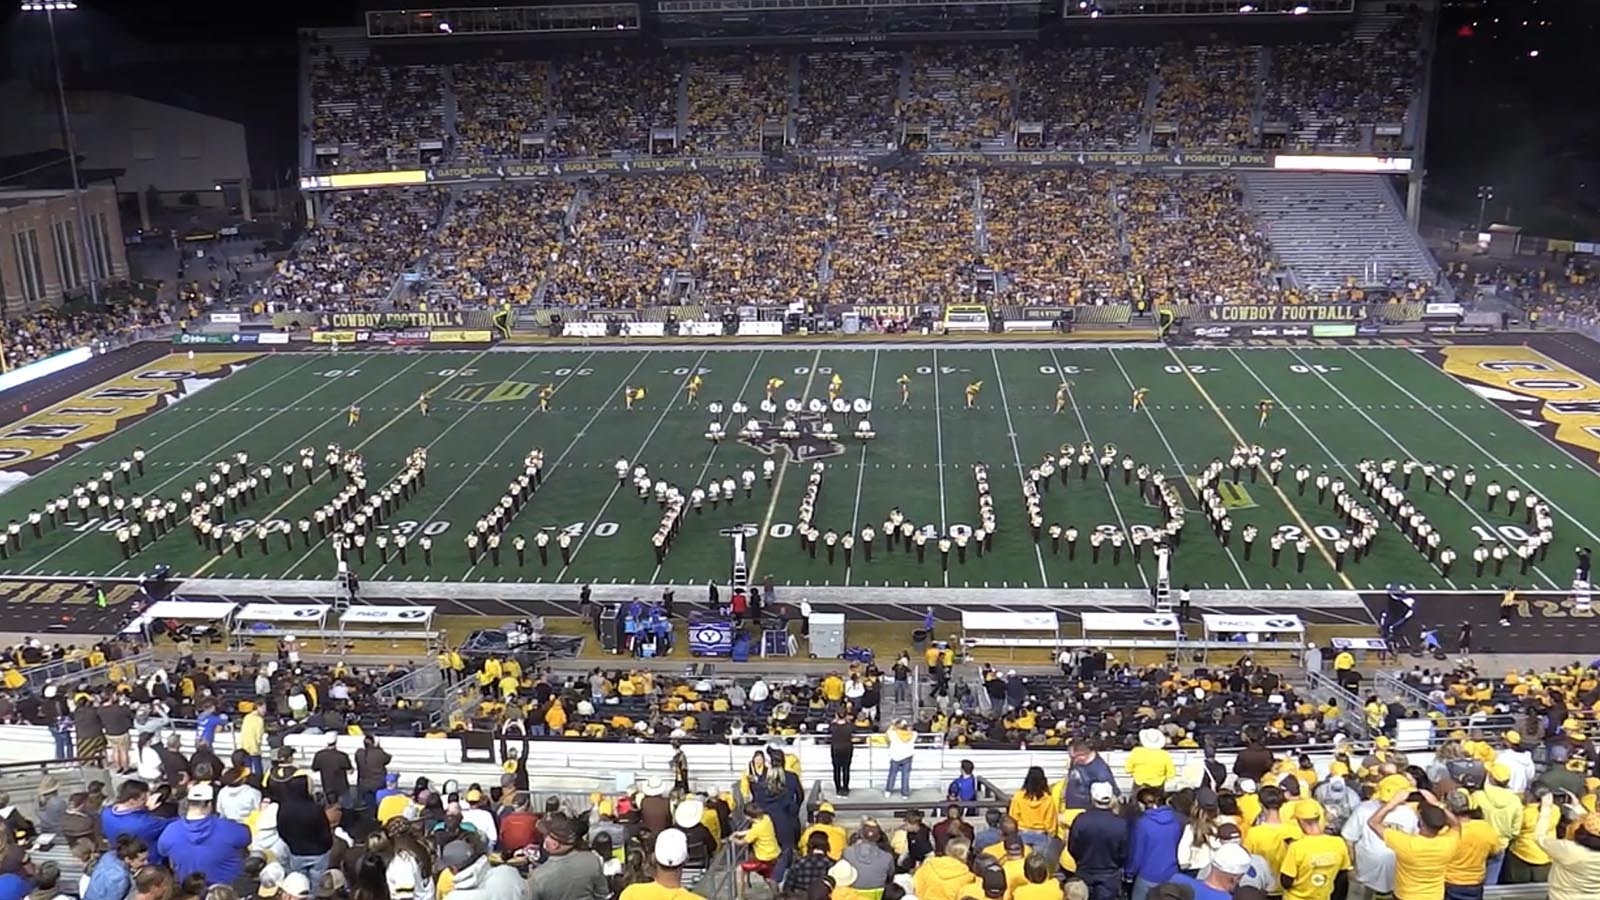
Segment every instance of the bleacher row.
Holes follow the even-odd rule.
[[[555,180],[451,193],[443,187],[337,194],[307,238],[279,267],[270,298],[290,308],[360,308],[393,298],[401,275],[414,272],[413,288],[437,303],[542,303],[557,307],[638,308],[661,304],[901,303],[908,297],[945,304],[974,297],[981,272],[994,274],[981,288],[1008,305],[1092,305],[1112,303],[1284,303],[1327,298],[1353,277],[1362,285],[1395,281],[1410,300],[1421,299],[1434,279],[1434,264],[1385,187],[1371,178],[1211,173],[1168,175],[1086,169],[1044,170],[928,168],[908,170],[848,169],[649,175],[582,181]]]
[[[1336,40],[1271,47],[1255,45],[1145,46],[949,46],[829,51],[738,50],[658,53],[622,46],[579,50],[539,59],[430,64],[379,57],[360,36],[330,32],[307,38],[308,141],[341,151],[319,159],[348,169],[416,163],[420,154],[457,163],[646,152],[658,130],[672,135],[677,152],[712,154],[761,150],[764,138],[804,150],[879,150],[898,145],[937,150],[1009,149],[1132,150],[1162,145],[1196,150],[1268,146],[1373,150],[1396,146],[1421,80],[1420,13],[1384,14]]]

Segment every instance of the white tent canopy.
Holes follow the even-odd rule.
[[[1180,624],[1176,615],[1153,611],[1128,613],[1087,612],[1081,614],[1083,631],[1086,638],[1099,634],[1159,634],[1174,636],[1180,631]]]
[[[302,622],[320,627],[321,623],[332,607],[325,604],[294,604],[252,603],[244,606],[235,616],[235,621],[239,623],[289,623]]]
[[[415,605],[389,606],[360,605],[350,607],[339,614],[338,629],[342,639],[361,638],[372,639],[433,641],[438,635],[432,630],[436,607]]]
[[[1013,653],[1018,648],[1055,647],[1059,640],[1059,623],[1057,615],[1051,612],[980,612],[963,610],[961,614],[962,644],[967,651],[980,647],[1001,647],[1010,649]]]
[[[163,600],[153,604],[123,629],[123,634],[136,634],[145,630],[154,622],[167,619],[226,626],[238,604],[224,601],[199,601]]]

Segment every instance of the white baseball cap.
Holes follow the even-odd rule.
[[[1091,800],[1097,804],[1104,805],[1109,804],[1114,800],[1115,794],[1113,785],[1109,782],[1094,782],[1090,788],[1090,794]]]
[[[300,872],[290,872],[285,876],[280,885],[281,892],[287,896],[303,897],[310,894],[310,885],[308,877]]]
[[[1239,845],[1234,843],[1225,843],[1214,851],[1212,857],[1212,865],[1224,874],[1238,876],[1242,876],[1249,871],[1251,864],[1251,858],[1249,852]]]
[[[201,783],[189,787],[186,794],[186,800],[192,802],[202,802],[209,803],[214,800],[214,792],[211,784]]]
[[[654,855],[657,863],[668,868],[681,867],[687,861],[688,853],[686,834],[681,830],[676,828],[668,828],[656,836]]]

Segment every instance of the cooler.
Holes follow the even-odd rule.
[[[812,656],[818,658],[838,658],[845,652],[845,614],[838,613],[813,612],[809,619],[809,651]]]

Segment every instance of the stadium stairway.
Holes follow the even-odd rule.
[[[1271,242],[1278,260],[1295,271],[1301,283],[1322,295],[1339,287],[1350,276],[1365,284],[1394,275],[1436,282],[1439,268],[1415,231],[1411,229],[1393,194],[1376,176],[1263,172],[1243,173],[1247,202]]]

